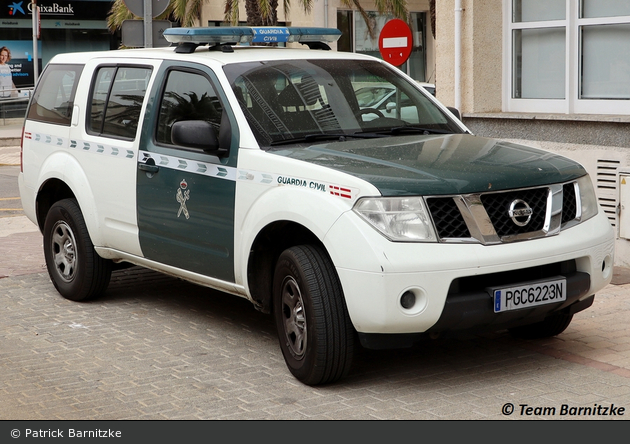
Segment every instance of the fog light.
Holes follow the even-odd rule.
[[[407,292],[404,292],[400,299],[400,303],[402,307],[408,310],[412,308],[415,305],[416,301],[416,297],[414,293],[410,291],[405,291]]]
[[[613,272],[613,260],[612,256],[608,255],[607,255],[603,261],[602,264],[602,274],[604,279],[608,279],[608,278]]]

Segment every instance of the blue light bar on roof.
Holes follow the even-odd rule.
[[[269,43],[292,42],[336,42],[341,35],[341,31],[334,28],[304,27],[219,27],[187,28],[181,27],[179,28],[167,28],[164,32],[165,39],[172,43],[215,44],[228,44],[265,42]]]

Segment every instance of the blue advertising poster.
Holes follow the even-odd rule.
[[[12,76],[13,83],[17,89],[21,88],[34,87],[34,70],[33,45],[33,41],[26,41],[12,40],[10,41],[0,40],[0,48],[7,48],[10,53],[10,59],[5,63],[10,68]],[[38,41],[38,68],[40,74],[41,72],[41,58],[42,50],[41,41]],[[25,92],[24,94],[29,94]]]

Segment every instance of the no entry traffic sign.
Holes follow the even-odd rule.
[[[403,21],[399,19],[392,19],[384,25],[379,35],[379,50],[383,59],[395,66],[399,66],[406,62],[411,53],[413,42],[412,34],[408,25]]]

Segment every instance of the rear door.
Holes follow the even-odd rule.
[[[137,209],[140,245],[145,257],[155,261],[229,282],[234,282],[234,217],[236,168],[238,149],[238,134],[236,122],[214,72],[203,65],[170,62],[163,65],[159,73],[153,102],[145,117],[141,139],[141,150],[138,157],[137,186]],[[171,126],[179,120],[206,120],[216,129],[217,135],[223,127],[222,139],[229,149],[229,155],[218,157],[203,151],[175,145],[171,140]]]

